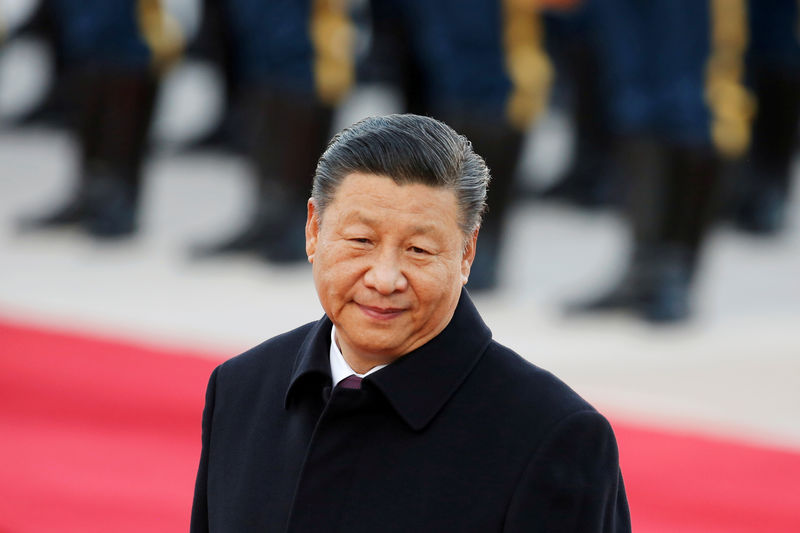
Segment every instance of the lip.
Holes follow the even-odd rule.
[[[364,314],[373,319],[386,321],[391,320],[401,315],[406,309],[394,308],[386,308],[363,305],[364,304],[357,304],[358,306]]]

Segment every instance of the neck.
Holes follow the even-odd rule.
[[[374,356],[370,354],[360,354],[355,350],[350,349],[346,344],[340,341],[338,331],[334,332],[334,340],[345,361],[354,372],[361,375],[365,374],[377,366],[386,365],[397,359],[397,357],[389,358],[382,358]]]

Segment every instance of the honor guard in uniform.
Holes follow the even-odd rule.
[[[245,227],[223,242],[198,246],[193,251],[196,258],[236,252],[255,252],[268,261],[280,263],[306,260],[303,241],[307,201],[315,165],[329,138],[334,109],[353,85],[355,74],[353,50],[354,32],[346,0],[227,0],[219,5],[230,50],[233,74],[242,93],[236,96],[243,105],[245,150],[257,181],[256,208]]]
[[[738,227],[756,234],[775,234],[784,227],[791,180],[791,164],[797,149],[800,123],[800,3],[796,0],[749,0],[750,37],[747,58],[748,82],[755,95],[757,108],[753,126],[750,150],[741,161],[741,179],[737,193],[738,202],[735,218]]]
[[[556,181],[536,194],[545,200],[554,200],[589,209],[616,207],[619,201],[619,175],[613,156],[613,140],[607,108],[607,101],[602,90],[596,27],[589,6],[593,0],[584,0],[566,9],[551,10],[545,14],[548,50],[554,62],[556,71],[556,82],[559,99],[553,102],[556,106],[565,108],[572,124],[572,153],[564,174]]]
[[[747,24],[745,0],[603,0],[590,3],[599,35],[601,64],[619,162],[626,180],[626,210],[632,236],[632,250],[626,271],[615,287],[602,296],[573,307],[576,311],[630,310],[655,323],[679,321],[690,316],[690,289],[696,273],[702,246],[715,209],[718,187],[718,157],[739,158],[747,148],[754,102],[743,84],[743,58]]]
[[[80,223],[92,236],[100,238],[120,238],[132,234],[136,228],[137,205],[140,197],[142,167],[160,74],[179,57],[182,46],[181,30],[165,11],[159,0],[44,0],[49,2],[58,25],[58,33],[67,71],[68,101],[74,113],[74,126],[80,152],[77,188],[66,203],[49,214],[23,221],[23,228],[38,228]]]

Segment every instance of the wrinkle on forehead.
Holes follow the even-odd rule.
[[[331,201],[319,215],[320,226],[333,205],[337,205],[336,214],[339,222],[361,222],[373,226],[386,220],[386,215],[370,217],[370,206],[382,209],[387,208],[398,212],[399,216],[428,216],[430,208],[439,211],[444,207],[443,202],[451,204],[455,209],[454,224],[462,235],[465,247],[472,235],[465,233],[461,220],[463,216],[456,191],[449,187],[440,187],[417,182],[399,182],[388,176],[356,172],[347,176],[339,183]],[[347,200],[342,200],[341,190],[347,189],[348,180],[352,186],[352,178],[360,181],[377,180],[394,185],[397,195],[390,199],[370,189],[350,191]],[[434,224],[427,224],[417,221],[412,231],[421,234],[430,233],[437,229]],[[354,220],[353,217],[362,217],[362,220]]]
[[[383,223],[387,223],[396,224],[398,221],[394,219],[388,220],[384,217],[373,217],[360,211],[345,213],[341,218],[344,223],[355,222],[363,224],[370,227],[376,227]],[[432,224],[420,223],[414,219],[406,229],[411,233],[416,234],[431,234],[441,231],[440,225]],[[401,217],[410,216],[416,217],[416,214],[406,213],[401,213]]]

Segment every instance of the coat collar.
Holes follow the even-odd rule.
[[[379,390],[402,419],[414,430],[421,430],[431,421],[461,384],[484,352],[491,339],[491,334],[465,290],[462,291],[459,302],[450,322],[441,333],[426,344],[396,360],[385,368],[365,378],[365,387],[372,386]],[[317,382],[326,379],[330,383],[329,347],[331,323],[327,317],[323,317],[311,329],[298,353],[286,396],[287,408],[294,394],[298,394],[302,383]]]

